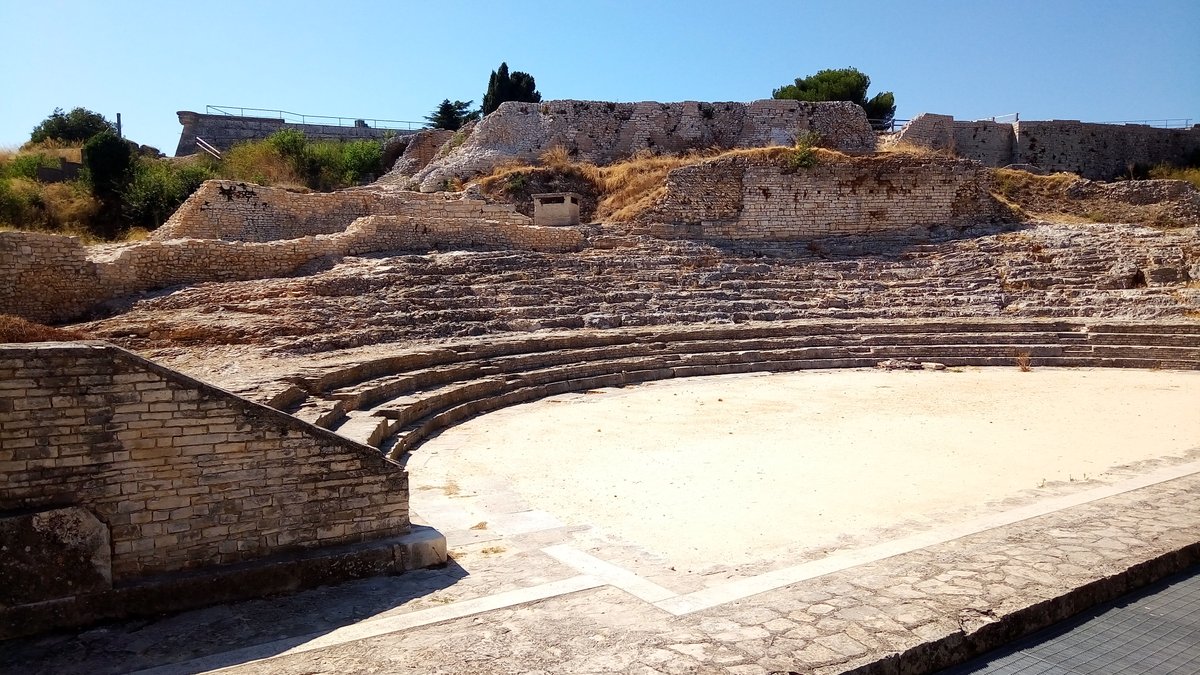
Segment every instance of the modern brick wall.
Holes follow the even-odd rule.
[[[29,345],[0,345],[0,512],[32,511],[67,506],[84,506],[111,529],[113,584],[119,584],[151,575],[249,561],[276,553],[395,537],[409,531],[407,475],[403,468],[384,459],[378,452],[151,363],[118,348],[100,343],[44,343]]]

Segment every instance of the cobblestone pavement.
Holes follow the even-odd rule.
[[[798,551],[755,565],[680,571],[595,526],[566,526],[547,513],[532,511],[515,495],[486,477],[448,492],[436,472],[427,472],[412,496],[415,511],[447,535],[454,560],[444,568],[327,587],[282,598],[251,601],[190,612],[157,621],[130,621],[84,631],[9,642],[0,653],[0,671],[45,673],[196,672],[225,668],[234,673],[455,672],[669,673],[868,672],[918,672],[948,665],[1195,562],[1200,556],[1200,465],[1194,452],[1187,458],[1132,465],[1107,484],[1094,481],[1049,487],[1046,491],[999,504],[988,514],[930,530],[849,543],[835,551]]]

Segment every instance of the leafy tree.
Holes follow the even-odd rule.
[[[850,101],[863,107],[874,128],[879,129],[889,128],[895,113],[895,104],[892,92],[881,92],[868,100],[866,95],[870,85],[870,77],[854,68],[820,70],[814,75],[796,79],[793,83],[773,90],[773,99],[790,99],[813,102],[826,101]]]
[[[83,163],[94,193],[102,201],[119,195],[130,179],[134,158],[133,148],[130,143],[118,137],[112,131],[105,131],[91,137],[84,145],[82,155]]]
[[[502,62],[498,70],[492,72],[489,81],[488,87],[483,99],[482,108],[482,115],[489,114],[498,108],[501,103],[508,101],[535,103],[542,101],[541,95],[536,89],[535,79],[532,75],[519,71],[515,71],[510,74],[506,62]]]
[[[36,143],[51,139],[69,142],[83,142],[104,131],[116,132],[115,126],[99,114],[81,107],[77,107],[65,114],[61,108],[56,108],[50,116],[34,128],[30,141]]]
[[[122,196],[132,178],[136,159],[134,152],[136,146],[121,138],[111,131],[107,130],[91,137],[83,146],[82,157],[87,179],[93,194],[100,203],[100,208],[91,227],[91,231],[105,238],[112,238],[123,226],[120,212]]]
[[[429,123],[428,128],[456,131],[466,123],[476,120],[480,115],[479,110],[471,111],[472,101],[463,102],[456,99],[453,103],[448,99],[444,99],[434,112],[425,118]]]

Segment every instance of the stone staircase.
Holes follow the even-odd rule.
[[[271,404],[302,419],[377,448],[398,461],[434,433],[479,414],[557,394],[679,377],[834,368],[870,368],[887,359],[940,363],[946,366],[1015,366],[1019,355],[1028,355],[1032,367],[1107,367],[1200,370],[1200,322],[1125,322],[1070,319],[945,319],[931,320],[800,321],[759,324],[590,331],[478,341],[403,353],[356,364],[311,378],[294,378],[294,384]]]

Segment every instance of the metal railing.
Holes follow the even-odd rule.
[[[911,120],[905,119],[893,119],[889,120],[871,119],[867,119],[873,130],[878,131],[891,133],[897,131]]]
[[[200,137],[196,137],[196,146],[219,161],[222,157],[221,152],[215,147]]]
[[[301,114],[275,109],[265,109],[229,106],[218,106],[206,105],[206,114],[219,114],[242,117],[265,117],[281,120],[288,123],[352,127],[367,127],[379,129],[408,130],[420,129],[426,126],[425,122],[368,118],[359,118]]]
[[[1161,128],[1171,128],[1184,129],[1192,127],[1192,118],[1166,118],[1168,119],[1145,120],[1129,120],[1100,122],[1104,124],[1125,124],[1142,125]]]

